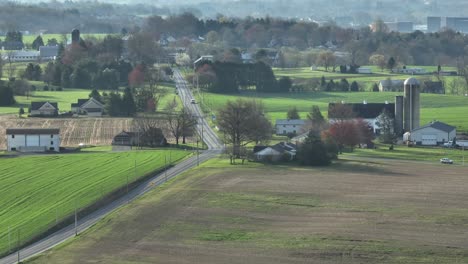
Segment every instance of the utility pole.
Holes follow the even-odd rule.
[[[17,236],[18,234],[17,247],[17,262],[20,263],[20,230],[18,227],[18,232]]]
[[[198,143],[199,141],[197,137],[197,146],[196,144],[197,152],[197,166],[199,166],[199,152]]]
[[[167,183],[167,168],[168,170],[167,165],[167,156],[165,156],[165,180]]]
[[[77,214],[77,203],[75,199],[75,236],[79,235],[78,234],[78,227],[77,223],[78,219]]]
[[[8,237],[9,251],[8,251],[10,254],[11,250],[11,228],[9,225],[8,232]]]

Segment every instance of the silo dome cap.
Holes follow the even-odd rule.
[[[420,85],[420,82],[415,78],[407,78],[409,79],[405,80],[404,84],[405,86],[408,85]]]

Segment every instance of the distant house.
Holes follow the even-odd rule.
[[[257,147],[257,149],[254,149],[254,156],[256,161],[267,161],[271,162],[286,161],[290,161],[296,158],[297,147],[295,144],[282,142],[270,147]]]
[[[20,50],[24,49],[24,43],[20,41],[6,41],[2,43],[2,49],[5,50]]]
[[[251,53],[247,52],[243,52],[241,55],[242,62],[245,64],[252,63],[254,62],[253,55]]]
[[[97,100],[93,98],[88,98],[90,99],[78,99],[78,102],[76,103],[71,104],[71,112],[77,114],[82,115],[86,115],[95,117],[99,117],[103,115],[104,109],[104,105],[100,102]]]
[[[446,142],[453,140],[456,136],[456,128],[447,124],[437,121],[435,121],[414,130],[410,132],[410,140],[414,142],[418,145],[427,145],[431,146],[440,145]]]
[[[360,67],[357,69],[357,73],[362,74],[372,74],[372,70],[373,69],[364,67]]]
[[[40,46],[39,49],[39,55],[41,60],[48,61],[54,60],[57,58],[59,49],[59,46]]]
[[[373,132],[377,135],[381,134],[380,133],[380,128],[377,123],[380,116],[385,109],[389,115],[393,118],[395,118],[395,103],[369,103],[363,102],[365,103],[357,103],[345,104],[349,105],[356,116],[354,117],[357,119],[362,119],[368,123],[373,128]],[[336,103],[330,103],[328,108],[329,122],[332,124],[343,117],[339,116],[335,116],[333,111],[331,111],[335,104]]]
[[[31,102],[30,109],[29,107],[30,112],[29,116],[34,117],[51,117],[58,116],[58,104],[55,102]]]
[[[20,50],[16,51],[12,51],[7,53],[4,53],[3,58],[3,60],[7,61],[18,62],[26,62],[37,61],[40,59],[40,55],[39,51],[29,51]]]
[[[395,70],[394,71],[394,72],[402,74],[420,75],[428,74],[427,73],[427,71],[425,69],[421,68],[399,68]]]
[[[403,91],[404,85],[404,81],[402,80],[382,80],[380,81],[379,82],[379,91],[382,92],[399,92]]]
[[[201,63],[205,61],[209,61],[213,62],[214,60],[214,56],[210,55],[204,55],[202,56],[196,60],[195,60],[193,64],[194,64],[194,67],[198,67]]]
[[[298,119],[294,120],[286,119],[278,119],[277,121],[276,119],[275,130],[277,135],[281,135],[296,134],[301,133],[303,128],[305,124],[305,120]]]
[[[44,152],[49,151],[60,152],[60,129],[29,128],[11,128],[6,130],[7,140],[7,151],[32,152]]]
[[[132,146],[147,146],[154,147],[163,146],[167,145],[167,141],[163,134],[162,130],[158,128],[154,128],[147,132],[135,132],[123,131],[114,137],[112,143],[112,147],[113,151],[131,150]]]
[[[422,93],[444,94],[445,94],[445,89],[443,83],[440,81],[424,81],[422,87]]]

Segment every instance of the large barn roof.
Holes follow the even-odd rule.
[[[60,129],[56,128],[8,128],[10,129],[6,129],[6,134],[9,135],[51,135],[58,134],[60,133]]]

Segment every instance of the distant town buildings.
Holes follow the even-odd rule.
[[[468,17],[447,17],[429,16],[431,17],[427,17],[427,32],[432,33],[437,32],[445,28],[454,30],[455,31],[464,33],[468,33]]]

